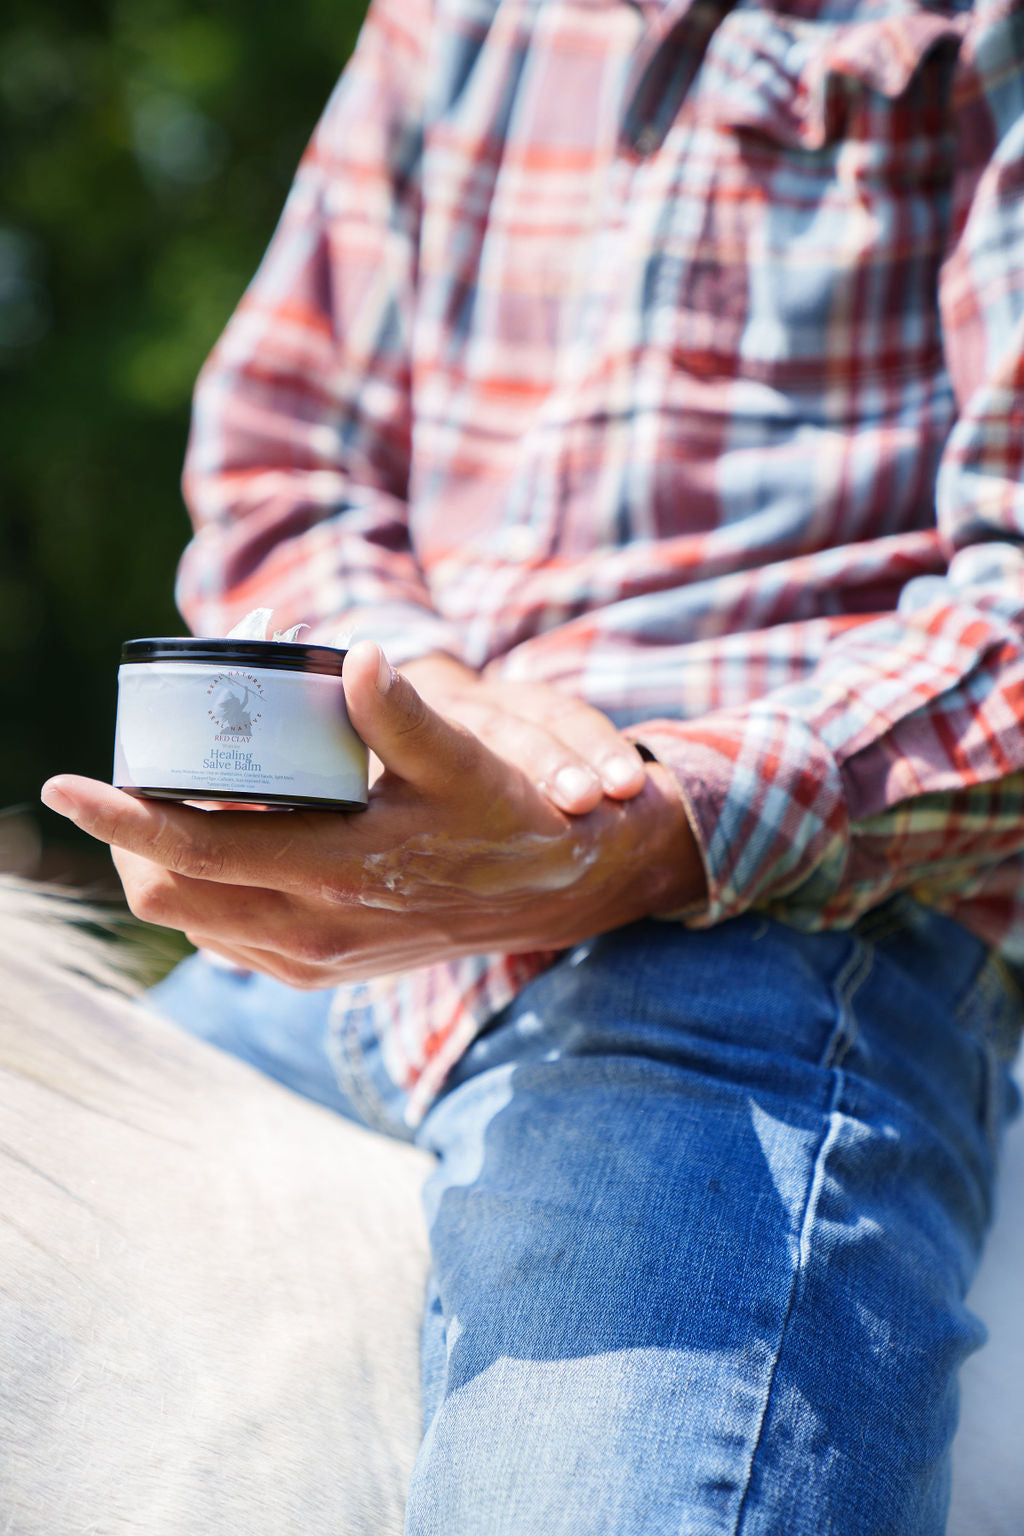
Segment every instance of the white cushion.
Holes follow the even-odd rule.
[[[962,1402],[960,1428],[954,1445],[952,1506],[947,1536],[1020,1536],[1024,1528],[1024,1119],[1019,1119],[1009,1128],[1003,1153],[1001,1187],[995,1222],[968,1302],[990,1331],[988,1345],[968,1360],[961,1374]],[[1024,1070],[1018,1061],[1016,1078],[1024,1087]]]
[[[135,1536],[401,1536],[403,1495],[419,1438],[418,1335],[427,1256],[417,1194],[429,1160],[424,1155],[354,1127],[174,1029],[87,975],[96,961],[33,893],[0,880],[0,1169],[0,1525],[23,1536],[121,1529]],[[1008,1135],[1004,1187],[996,1227],[971,1299],[993,1340],[964,1370],[963,1424],[956,1442],[951,1536],[1020,1536],[1024,1526],[1024,1305],[1024,1123]]]

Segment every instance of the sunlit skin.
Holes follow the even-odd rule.
[[[643,765],[609,722],[585,705],[570,706],[553,689],[525,687],[517,694],[476,680],[448,658],[407,669],[445,713],[428,705],[409,676],[396,674],[372,642],[361,642],[346,657],[344,675],[349,719],[381,764],[365,813],[217,811],[139,799],[97,781],[64,774],[46,782],[43,802],[110,846],[131,908],[142,919],[182,930],[197,945],[302,988],[327,987],[472,953],[558,948],[648,915],[674,912],[700,900],[705,884],[699,852],[674,778],[657,763]],[[627,767],[619,776],[607,765],[618,756]],[[574,769],[577,778],[558,778],[562,768]]]

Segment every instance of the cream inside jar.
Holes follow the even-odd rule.
[[[345,651],[333,647],[269,640],[174,637],[129,640],[121,648],[113,784],[135,795],[176,800],[228,801],[294,808],[353,809],[367,804],[368,753],[348,721],[341,673]]]

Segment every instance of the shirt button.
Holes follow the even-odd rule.
[[[661,136],[657,128],[652,124],[648,123],[638,133],[635,140],[635,147],[637,152],[644,156],[652,154],[659,147]]]
[[[539,535],[535,529],[524,525],[513,525],[502,532],[499,541],[500,554],[503,558],[512,562],[526,561],[537,554],[539,546]]]

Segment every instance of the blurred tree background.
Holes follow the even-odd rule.
[[[365,0],[103,0],[5,0],[0,27],[0,520],[0,868],[103,882],[107,857],[38,804],[38,785],[51,773],[66,769],[109,778],[118,654],[125,637],[183,631],[171,598],[175,563],[189,531],[178,487],[193,379],[265,248],[304,144],[356,37]]]

